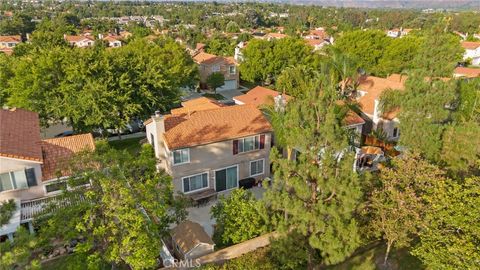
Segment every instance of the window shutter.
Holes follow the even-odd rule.
[[[34,168],[28,168],[30,169],[26,169],[25,172],[27,180],[27,183],[28,187],[37,186],[36,175],[35,177],[35,172]]]
[[[261,135],[260,136],[260,149],[264,149],[265,145],[265,135],[263,134]]]
[[[233,140],[233,155],[239,154],[238,153],[238,147],[239,141],[237,140]]]

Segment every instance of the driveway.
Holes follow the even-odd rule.
[[[187,208],[188,215],[187,219],[200,224],[205,230],[207,234],[211,237],[213,236],[213,225],[216,223],[214,218],[211,217],[211,207],[217,203],[217,200],[213,200],[205,205],[201,207],[195,207]],[[254,187],[248,190],[254,194],[256,199],[261,199],[266,189],[259,187]],[[218,196],[229,196],[232,190],[231,190],[218,194]]]
[[[218,94],[220,94],[226,98],[227,100],[232,101],[233,101],[233,97],[241,95],[243,95],[243,93],[239,90],[241,89],[234,89],[236,90],[231,90],[217,91]]]

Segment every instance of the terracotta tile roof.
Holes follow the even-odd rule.
[[[347,126],[357,125],[364,124],[365,122],[365,120],[358,115],[358,114],[351,110],[349,110],[348,113],[347,113],[343,123]]]
[[[359,84],[357,88],[359,90],[365,92],[364,95],[358,98],[358,102],[360,103],[362,111],[367,114],[372,115],[374,114],[375,100],[379,98],[382,92],[388,89],[393,89],[404,90],[404,84],[398,81],[381,78],[373,76],[362,76],[358,82]]]
[[[214,245],[214,243],[208,235],[200,224],[187,220],[186,220],[175,227],[172,231],[172,238],[174,238],[176,243],[184,254],[188,252],[201,243],[205,243],[210,245]]]
[[[7,55],[12,55],[13,53],[13,49],[11,48],[0,48],[0,53],[3,53]]]
[[[119,38],[118,38],[114,36],[109,35],[103,38],[103,40],[110,42],[114,42],[119,41]]]
[[[305,39],[306,43],[311,46],[321,45],[322,43],[326,42],[325,40],[321,39]]]
[[[65,40],[69,42],[80,42],[84,40],[94,41],[94,39],[93,38],[88,36],[74,35],[65,35]]]
[[[0,36],[0,42],[11,42],[20,43],[22,40],[20,35],[13,35],[11,36]]]
[[[194,99],[187,101],[181,103],[183,107],[171,110],[171,114],[176,115],[192,113],[192,112],[206,110],[219,108],[223,106],[223,104],[217,102],[211,99],[205,97],[201,97],[199,98]]]
[[[475,50],[476,49],[479,47],[480,47],[480,42],[472,42],[468,41],[464,41],[462,42],[461,43],[462,47],[465,49]]]
[[[280,39],[288,37],[288,35],[280,33],[268,33],[264,36],[267,38],[273,38]]]
[[[167,145],[170,150],[200,145],[223,141],[252,135],[272,131],[272,127],[261,111],[253,105],[243,105],[239,106],[229,106],[216,109],[197,111],[189,114],[173,115],[165,115],[165,129],[164,138]]]
[[[92,135],[90,133],[86,134],[76,135],[67,137],[48,139],[41,141],[41,147],[43,155],[42,174],[42,180],[45,181],[64,176],[68,176],[70,173],[67,168],[69,160],[74,154],[86,150],[95,150],[95,143]]]
[[[455,75],[460,76],[462,76],[470,78],[475,78],[480,77],[480,69],[476,68],[461,67],[457,67],[454,71]]]
[[[246,94],[234,97],[234,101],[235,100],[239,101],[245,104],[249,104],[257,106],[265,105],[269,105],[273,104],[273,98],[279,95],[280,93],[274,90],[259,86],[256,86],[256,87],[247,92]],[[292,99],[292,97],[287,95],[285,95],[285,99],[288,101]]]
[[[325,30],[319,29],[315,29],[317,30],[311,30],[309,33],[310,36],[312,36],[319,37],[317,38],[324,40],[322,39],[328,38],[328,35]]]
[[[40,135],[39,118],[37,113],[21,109],[0,109],[0,156],[5,157],[27,160],[39,162],[42,162],[42,156]]]
[[[224,57],[206,53],[202,51],[193,56],[193,60],[198,64],[210,64],[218,62],[225,62],[229,64],[235,64],[235,59],[232,57]]]

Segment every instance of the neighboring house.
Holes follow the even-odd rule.
[[[256,87],[248,91],[246,94],[234,97],[233,99],[237,105],[254,105],[258,107],[265,105],[274,105],[274,98],[280,95],[285,97],[286,101],[290,101],[292,97],[285,94],[281,94],[277,91],[260,86],[256,86]]]
[[[324,28],[317,28],[313,30],[311,30],[306,36],[305,34],[304,38],[307,44],[313,47],[315,51],[319,50],[326,45],[332,45],[334,41],[333,37],[329,36],[325,30]]]
[[[462,41],[461,44],[465,51],[463,58],[464,61],[471,60],[471,65],[479,66],[480,64],[480,42],[476,42]]]
[[[13,35],[15,36],[0,36],[0,52],[2,52],[8,55],[11,55],[13,52],[13,48],[23,41],[22,40],[21,36],[17,35]]]
[[[288,37],[288,35],[280,33],[268,33],[262,37],[264,38],[262,39],[265,39],[269,41],[274,40],[282,39]]]
[[[409,32],[413,29],[406,29],[402,28],[398,29],[399,28],[395,28],[387,31],[387,36],[393,38],[401,38],[409,34]]]
[[[317,51],[321,49],[325,46],[327,45],[331,45],[332,44],[329,40],[313,39],[305,39],[306,43],[313,48],[314,51]]]
[[[178,225],[173,229],[171,233],[173,250],[175,255],[181,260],[186,260],[198,258],[202,256],[213,252],[215,244],[200,224],[187,220]]]
[[[320,27],[312,30],[310,30],[308,34],[304,36],[305,39],[320,40],[329,40],[330,38],[330,37],[325,30],[325,29]]]
[[[196,111],[200,111],[221,108],[219,107],[224,107],[225,105],[214,100],[204,97],[189,100],[181,103],[182,107],[174,109],[171,110],[171,114],[174,115],[189,114]]]
[[[72,46],[78,47],[80,48],[91,47],[94,45],[95,41],[91,36],[73,35],[64,35],[64,39]]]
[[[194,105],[188,109],[186,113],[163,115],[157,112],[151,119],[145,121],[148,142],[154,146],[156,156],[159,161],[158,167],[172,176],[173,180],[174,191],[192,195],[192,199],[200,194],[214,195],[219,192],[239,187],[243,183],[252,179],[261,180],[270,175],[269,158],[272,134],[272,127],[266,118],[259,109],[252,105],[245,105],[241,106],[229,106],[210,109],[196,110]]]
[[[95,148],[94,140],[91,134],[76,135],[60,138],[41,140],[38,114],[22,109],[0,109],[0,202],[14,199],[19,207],[17,219],[0,229],[0,237],[7,234],[10,238],[20,224],[28,222],[31,227],[32,213],[40,209],[40,205],[34,202],[40,202],[43,198],[58,194],[67,184],[62,180],[70,174],[66,167],[71,157],[82,150],[91,150]]]
[[[112,35],[108,35],[102,38],[103,41],[107,42],[109,48],[110,47],[115,48],[120,47],[122,46],[122,42],[121,42],[120,38]]]
[[[478,68],[459,67],[456,67],[454,71],[454,77],[457,78],[476,78],[480,77],[480,69]]]
[[[197,64],[199,68],[200,80],[200,84],[201,88],[206,89],[207,87],[206,83],[207,79],[211,74],[215,72],[219,72],[223,74],[225,78],[225,82],[223,86],[218,88],[217,91],[239,89],[239,73],[237,67],[236,60],[232,57],[224,57],[206,53],[204,52],[197,52],[193,57],[193,59]]]
[[[368,135],[372,130],[381,129],[385,132],[389,140],[398,140],[400,135],[400,131],[398,126],[399,122],[397,116],[399,110],[397,109],[387,112],[382,112],[380,108],[380,97],[383,92],[388,89],[399,90],[403,90],[405,80],[400,75],[396,74],[386,78],[381,78],[373,76],[363,76],[359,79],[357,89],[358,95],[357,100],[361,107],[361,110],[366,117],[370,120],[370,122],[363,132]]]

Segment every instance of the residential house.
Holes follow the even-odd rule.
[[[162,115],[158,112],[145,122],[148,142],[154,146],[156,156],[159,161],[158,167],[172,176],[173,180],[174,191],[191,195],[194,199],[201,194],[210,196],[223,191],[239,187],[244,182],[253,178],[259,181],[270,175],[269,158],[272,134],[272,127],[260,110],[253,105],[233,106],[221,106],[211,109],[204,106],[216,106],[213,104],[205,105],[206,100],[185,103],[184,111],[173,111],[168,115]]]
[[[12,199],[16,201],[18,208],[16,213],[10,223],[0,228],[0,237],[7,235],[10,239],[20,224],[27,223],[31,227],[31,221],[34,213],[41,209],[42,200],[57,194],[66,186],[64,179],[69,175],[70,171],[66,168],[71,157],[82,150],[93,150],[95,146],[93,138],[91,134],[76,135],[67,137],[41,140],[38,114],[27,110],[15,109],[0,109],[0,202]]]
[[[178,225],[173,229],[171,233],[173,250],[175,255],[181,260],[188,260],[198,258],[202,256],[213,252],[215,244],[200,224],[187,220]]]
[[[358,95],[357,100],[361,107],[361,110],[366,118],[370,120],[364,129],[364,134],[368,134],[371,130],[381,129],[384,131],[390,140],[398,140],[400,132],[398,125],[399,123],[397,116],[399,110],[397,109],[387,112],[382,112],[380,106],[380,97],[383,92],[388,89],[397,90],[403,90],[405,80],[399,74],[395,74],[387,78],[381,78],[373,76],[363,76],[359,79],[357,89]]]
[[[465,51],[463,58],[464,61],[471,61],[472,66],[473,65],[478,66],[480,65],[480,42],[479,42],[462,41],[461,44]]]
[[[479,78],[480,76],[480,69],[478,68],[459,67],[456,67],[454,71],[454,77],[457,78],[464,78],[468,79],[475,78]]]
[[[263,39],[265,39],[269,41],[281,39],[288,37],[288,35],[280,33],[275,33],[271,32],[273,33],[268,33],[263,36]]]
[[[412,30],[413,29],[395,28],[387,31],[387,36],[393,38],[401,38],[409,34]]]
[[[91,47],[93,46],[95,42],[94,38],[90,36],[74,35],[64,35],[64,39],[72,46],[78,47],[80,48]]]
[[[21,36],[17,35],[12,35],[14,36],[0,36],[0,52],[2,52],[8,55],[12,54],[13,52],[13,48],[17,45],[22,42],[22,40]]]
[[[237,69],[237,63],[233,57],[224,57],[206,53],[202,51],[197,53],[193,57],[193,59],[197,64],[199,68],[200,80],[200,84],[201,88],[206,89],[207,87],[206,83],[208,78],[212,73],[219,72],[223,74],[225,78],[225,82],[223,86],[217,89],[217,91],[239,89],[239,73]]]
[[[121,43],[120,37],[112,35],[108,35],[104,37],[102,36],[101,35],[101,39],[107,43],[109,48],[110,47],[115,48],[123,46],[122,45],[122,41]]]

